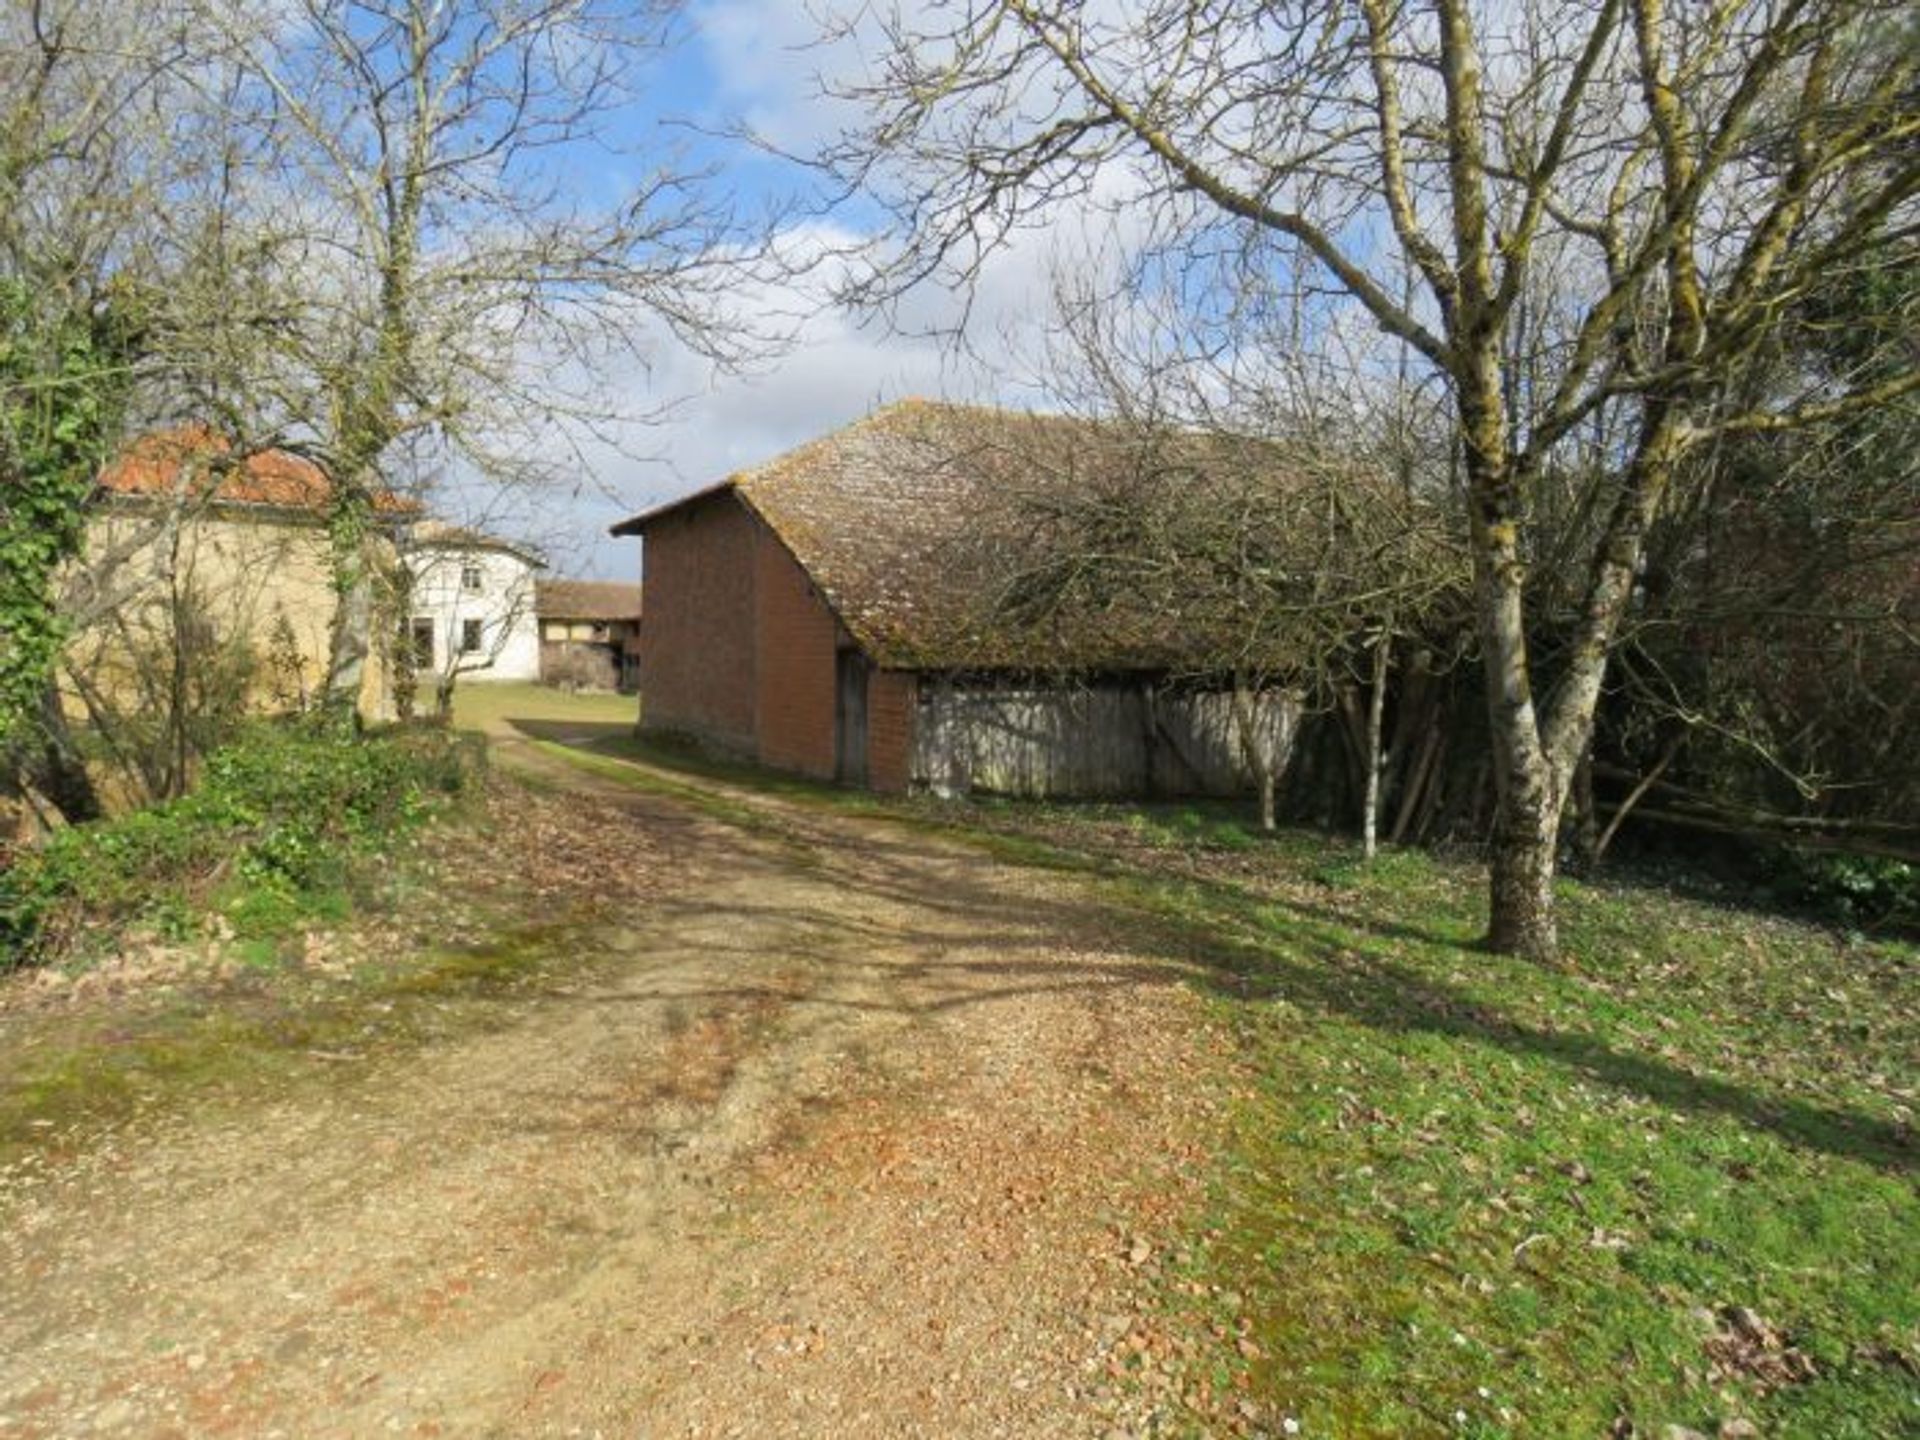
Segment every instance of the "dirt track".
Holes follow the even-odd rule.
[[[263,1100],[113,1129],[62,1162],[14,1173],[0,1194],[0,1435],[1108,1435],[1150,1425],[1154,1391],[1114,1381],[1115,1359],[1140,1347],[1139,1282],[1172,1222],[1189,1204],[1213,1045],[1175,965],[1148,951],[1074,879],[1016,866],[908,828],[751,799],[772,825],[729,825],[684,802],[594,778],[522,746],[508,758],[606,802],[679,876],[665,897],[639,900],[591,937],[577,979],[516,997],[492,1029],[338,1066],[336,1077]]]

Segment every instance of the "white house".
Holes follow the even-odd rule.
[[[413,645],[416,673],[443,681],[456,675],[461,682],[538,680],[542,652],[535,603],[535,574],[546,567],[543,558],[531,548],[440,522],[428,521],[414,526],[403,551],[412,580],[408,637]]]

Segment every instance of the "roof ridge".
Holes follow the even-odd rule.
[[[850,437],[873,429],[884,429],[886,424],[909,414],[940,413],[952,416],[969,415],[1017,419],[1073,420],[1079,418],[1061,413],[973,401],[953,400],[914,394],[905,396],[876,406],[852,420],[756,464],[735,471],[707,490],[718,490],[731,486],[745,495],[755,484],[775,480],[780,473],[801,465],[819,451],[842,443]],[[691,499],[707,492],[703,489],[684,498]]]
[[[787,469],[823,448],[840,443],[851,435],[873,427],[877,421],[901,409],[933,404],[921,397],[904,397],[870,409],[864,414],[755,464],[730,473],[723,483],[739,489],[772,477],[770,472]]]
[[[808,461],[845,443],[849,438],[874,430],[884,433],[888,424],[906,415],[940,413],[953,417],[968,416],[1077,423],[1081,418],[1069,414],[978,402],[910,395],[875,406],[862,415],[756,463],[730,471],[724,477],[655,504],[609,527],[609,533],[620,537],[640,534],[649,522],[730,490],[751,507],[754,491],[776,485],[785,476],[804,467]]]

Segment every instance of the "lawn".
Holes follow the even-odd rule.
[[[1113,891],[1201,965],[1213,1003],[1238,1040],[1244,1078],[1208,1218],[1166,1288],[1171,1327],[1191,1338],[1202,1418],[1233,1419],[1243,1398],[1290,1435],[1668,1435],[1673,1425],[1706,1434],[1832,1437],[1920,1434],[1920,1158],[1912,1125],[1920,1044],[1917,952],[1641,887],[1563,882],[1567,953],[1550,969],[1475,950],[1484,915],[1479,871],[1403,851],[1366,865],[1342,843],[1314,833],[1261,838],[1207,811],[973,806],[972,822],[1105,865]]]
[[[1214,1164],[1211,1207],[1164,1276],[1165,1327],[1186,1360],[1196,1430],[1309,1435],[1883,1436],[1920,1433],[1920,1161],[1912,1115],[1920,1090],[1920,956],[1910,944],[1854,936],[1627,881],[1561,883],[1566,945],[1561,963],[1547,968],[1482,953],[1484,872],[1472,864],[1395,851],[1367,865],[1345,841],[1308,831],[1261,837],[1221,809],[942,803],[918,798],[885,807],[902,818],[960,832],[1013,858],[1080,869],[1137,918],[1141,943],[1187,957],[1240,1054],[1230,1142]],[[758,787],[753,772],[610,736],[596,748]],[[779,777],[760,777],[782,797],[871,812],[876,801]]]
[[[1912,1122],[1920,1090],[1920,954],[1910,943],[1852,935],[1627,880],[1561,883],[1567,951],[1551,968],[1494,957],[1473,948],[1484,922],[1483,873],[1471,862],[1394,851],[1367,865],[1344,840],[1305,830],[1259,836],[1230,809],[894,801],[810,784],[631,737],[636,700],[518,685],[469,685],[458,693],[456,720],[685,799],[734,824],[780,827],[750,792],[938,829],[1023,863],[1070,869],[1120,911],[1142,953],[1184,960],[1234,1050],[1226,1141],[1212,1159],[1207,1211],[1155,1253],[1160,1320],[1196,1432],[1316,1436],[1535,1435],[1858,1437],[1920,1434],[1920,1154]],[[374,948],[421,952],[422,965],[327,980],[311,1000],[264,991],[255,1005],[172,1013],[75,1053],[41,1045],[0,1095],[0,1151],[51,1115],[138,1108],[153,1075],[210,1076],[258,1051],[322,1057],[359,1045],[370,1013],[429,1021],[474,986],[477,1004],[524,971],[523,956],[379,939]],[[441,857],[464,877],[486,863],[480,853]],[[530,793],[503,804],[563,806]],[[120,1069],[139,1083],[101,1088]]]
[[[454,721],[459,728],[498,731],[516,721],[577,724],[590,729],[617,725],[629,729],[638,721],[639,697],[604,691],[573,692],[529,682],[467,682],[455,690]]]

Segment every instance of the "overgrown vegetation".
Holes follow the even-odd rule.
[[[0,474],[6,481],[0,496],[0,640],[0,742],[9,742],[37,711],[66,633],[53,601],[55,571],[78,552],[81,540],[80,503],[90,485],[123,399],[126,341],[110,312],[47,314],[24,281],[0,278]]]
[[[1895,858],[1809,852],[1783,848],[1766,858],[1774,896],[1843,925],[1909,935],[1920,933],[1920,868]]]
[[[50,685],[69,626],[56,607],[56,576],[81,551],[81,504],[125,399],[129,329],[114,309],[51,305],[25,279],[0,274],[0,797],[34,784],[69,818],[90,818],[99,809],[87,776],[73,755]],[[0,161],[0,196],[12,192],[5,173],[12,166]]]
[[[243,935],[272,936],[307,916],[334,908],[357,860],[391,848],[395,838],[469,785],[480,753],[475,744],[423,726],[356,738],[319,722],[258,723],[209,758],[199,787],[179,799],[59,833],[0,875],[0,966],[72,955],[138,922],[169,936],[186,934],[216,915]]]
[[[1554,879],[1570,802],[1581,790],[1612,658],[1650,607],[1654,529],[1685,515],[1690,550],[1701,529],[1686,492],[1704,456],[1886,411],[1920,392],[1908,318],[1859,348],[1793,345],[1794,311],[1830,277],[1910,264],[1920,64],[1910,6],[1867,0],[1789,4],[1554,3],[1237,7],[1157,0],[1120,11],[1006,0],[959,7],[878,6],[878,65],[828,88],[858,107],[816,158],[898,222],[879,268],[853,288],[857,298],[896,304],[932,277],[969,291],[1012,236],[1122,184],[1129,237],[1109,279],[1089,246],[1083,301],[1116,304],[1123,335],[1156,310],[1169,321],[1130,357],[1091,356],[1088,367],[1113,412],[1149,410],[1185,389],[1169,420],[1284,437],[1302,376],[1356,420],[1387,383],[1436,397],[1447,473],[1421,480],[1465,534],[1484,707],[1478,748],[1495,794],[1487,821],[1490,946],[1551,962],[1557,947]],[[1242,582],[1262,577],[1261,550],[1224,550]]]

